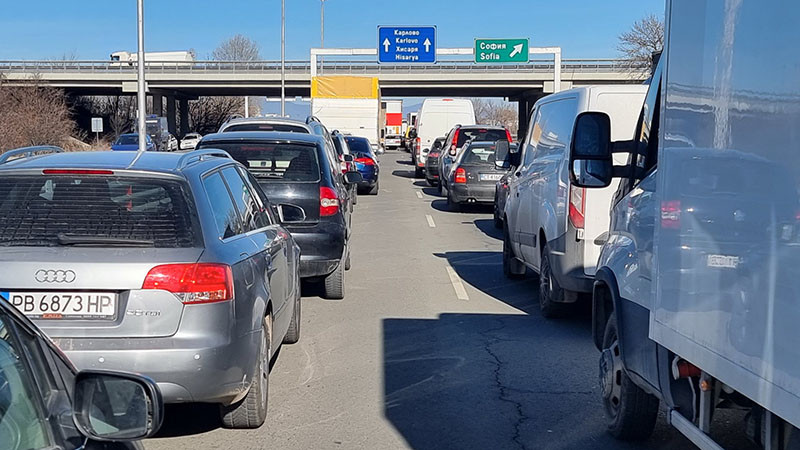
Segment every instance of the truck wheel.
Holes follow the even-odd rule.
[[[258,428],[265,422],[268,404],[269,370],[271,354],[272,330],[272,316],[267,316],[264,320],[262,325],[261,342],[258,355],[258,360],[255,366],[250,388],[245,398],[232,405],[220,407],[220,413],[223,426],[227,428],[240,429],[251,429]]]
[[[651,435],[656,423],[659,407],[659,400],[634,384],[625,371],[620,351],[616,318],[613,312],[611,317],[606,325],[603,342],[603,348],[600,360],[599,374],[602,398],[606,412],[608,430],[616,439],[628,441],[638,441],[648,439]]]
[[[514,257],[510,239],[510,234],[507,226],[502,227],[504,231],[503,248],[503,272],[506,277],[510,279],[521,279],[525,277],[526,269],[524,265]]]
[[[332,273],[325,277],[324,282],[324,290],[323,297],[327,299],[340,300],[344,298],[345,292],[344,282],[345,274],[345,264],[343,260]]]
[[[284,337],[283,343],[288,344],[294,344],[298,342],[300,338],[301,312],[301,299],[299,286],[298,286],[294,301],[294,310],[287,333]]]
[[[545,244],[542,255],[541,260],[539,279],[539,303],[541,312],[544,317],[549,319],[553,318],[562,317],[569,311],[570,304],[565,303],[565,292],[553,275],[551,266],[549,262],[549,246]]]

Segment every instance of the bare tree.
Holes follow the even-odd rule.
[[[472,101],[475,112],[476,120],[478,124],[486,125],[501,126],[508,128],[512,134],[516,134],[518,129],[518,115],[517,110],[513,104],[507,102],[496,100],[481,98],[473,98]]]
[[[40,85],[36,79],[22,86],[9,86],[0,79],[0,137],[0,152],[14,148],[35,145],[58,145],[69,149],[77,147],[85,136],[78,129],[74,121],[62,91]]]
[[[189,125],[196,132],[203,134],[216,132],[219,127],[232,116],[237,114],[244,115],[244,97],[202,97],[189,104]],[[260,59],[260,49],[258,43],[240,34],[237,34],[221,43],[211,54],[212,59],[220,61],[252,61]],[[256,97],[251,97],[250,102],[251,111],[256,114],[258,110]]]
[[[619,38],[617,49],[631,70],[638,71],[649,69],[652,63],[652,57],[653,53],[662,51],[664,43],[664,25],[662,20],[655,15],[651,14],[638,21],[634,22],[630,30],[621,34]]]

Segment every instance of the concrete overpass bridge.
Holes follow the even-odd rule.
[[[378,64],[375,60],[376,49],[312,49],[309,61],[286,61],[286,93],[288,97],[310,97],[311,78],[316,75],[348,75],[377,77],[383,97],[424,97],[447,96],[476,97],[503,97],[519,102],[521,124],[525,123],[532,104],[543,95],[571,87],[595,84],[640,83],[647,77],[645,73],[633,73],[618,59],[561,59],[560,47],[531,49],[531,60],[524,64],[475,64],[472,58],[472,49],[438,49],[439,61],[435,64]],[[183,61],[179,62],[152,62],[146,64],[146,79],[156,114],[163,114],[163,97],[167,102],[167,116],[185,112],[188,100],[203,96],[280,96],[281,70],[280,61]],[[77,95],[136,95],[136,65],[110,61],[24,61],[0,61],[0,76],[5,85],[15,86],[37,79],[41,83]],[[550,58],[543,58],[541,54],[551,54]]]

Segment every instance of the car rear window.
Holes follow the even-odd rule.
[[[463,164],[486,165],[494,164],[495,160],[496,148],[495,146],[470,146],[465,152],[462,161]]]
[[[492,142],[507,139],[507,135],[505,129],[488,129],[466,128],[462,128],[459,133],[458,138],[457,147],[460,148],[469,140],[476,141],[487,141]]]
[[[259,131],[282,132],[292,132],[309,134],[307,129],[305,127],[287,124],[252,123],[250,124],[245,124],[233,125],[224,129],[224,132]]]
[[[241,163],[261,182],[317,182],[321,178],[316,145],[249,142],[211,142],[206,146],[226,150],[233,158]]]
[[[345,138],[352,153],[372,154],[372,148],[369,141],[363,138],[348,137]]]
[[[132,135],[134,136],[128,135],[124,135],[119,137],[116,143],[120,145],[129,145],[138,144],[138,136]]]
[[[159,248],[193,247],[199,245],[200,234],[193,203],[180,182],[176,181],[138,177],[91,175],[11,175],[0,178],[0,247],[15,246],[56,246],[60,245],[109,246],[108,242],[92,244],[91,239],[119,240],[113,245],[125,247],[127,241],[133,246],[151,246]]]

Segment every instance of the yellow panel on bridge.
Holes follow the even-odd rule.
[[[312,98],[337,98],[360,99],[375,99],[379,98],[379,87],[378,78],[374,77],[334,76],[323,76],[312,78],[311,95]]]

